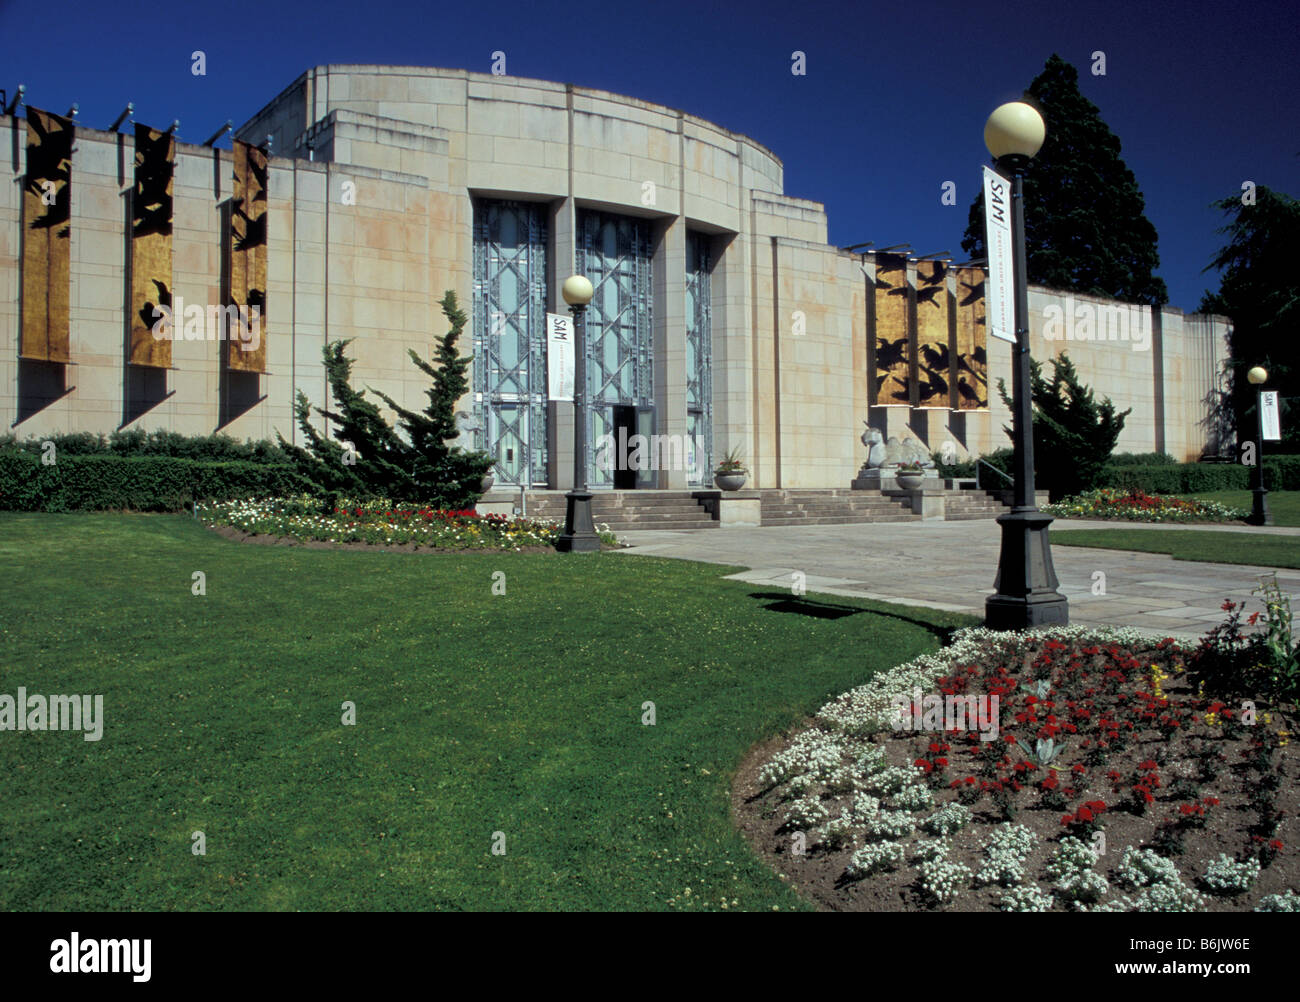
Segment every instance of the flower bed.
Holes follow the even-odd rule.
[[[1043,512],[1059,518],[1081,518],[1173,523],[1196,522],[1228,522],[1245,520],[1249,512],[1214,502],[1147,493],[1141,490],[1122,490],[1103,488],[1043,506]]]
[[[1282,779],[1292,754],[1285,715],[1260,702],[1243,723],[1242,708],[1204,695],[1183,667],[1189,653],[1171,640],[1156,641],[1131,632],[1072,627],[1013,634],[964,629],[948,648],[889,671],[824,705],[809,727],[741,768],[735,799],[742,826],[760,852],[820,906],[849,910],[1265,910],[1296,906],[1296,826],[1297,791]],[[964,720],[972,705],[986,711]]]
[[[286,498],[224,502],[198,506],[198,516],[206,525],[230,527],[254,535],[291,538],[302,542],[359,543],[394,546],[411,544],[425,547],[449,549],[503,549],[519,551],[539,547],[552,548],[563,527],[552,522],[495,515],[480,515],[472,511],[443,511],[422,506],[375,500],[365,502],[342,500],[331,511],[322,500],[308,496]],[[601,534],[604,541],[612,541],[608,533]]]

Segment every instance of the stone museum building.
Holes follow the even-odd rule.
[[[321,348],[350,338],[355,381],[419,408],[428,382],[406,356],[409,348],[426,358],[446,326],[437,303],[452,288],[471,318],[460,347],[473,355],[471,392],[460,406],[476,445],[495,455],[497,484],[557,489],[572,485],[573,406],[548,395],[547,313],[568,314],[559,289],[569,274],[587,275],[596,290],[587,312],[588,448],[640,434],[686,444],[689,455],[627,471],[591,462],[593,488],[684,490],[711,484],[712,467],[737,449],[756,488],[848,488],[866,457],[865,428],[964,458],[1010,444],[996,380],[1010,377],[1010,345],[986,334],[981,266],[831,246],[823,204],[785,194],[780,152],[686,112],[566,84],[435,68],[341,65],[309,69],[235,132],[233,152],[179,140],[160,123],[120,123],[109,131],[26,105],[1,118],[10,183],[0,186],[0,413],[18,437],[126,428],[297,440],[292,404],[300,390],[317,406],[329,405]],[[1209,404],[1221,387],[1228,319],[1140,307],[1030,287],[1032,353],[1039,361],[1067,351],[1087,384],[1131,413],[1118,449],[1193,460],[1220,447]],[[156,337],[160,306],[172,317],[171,338]]]

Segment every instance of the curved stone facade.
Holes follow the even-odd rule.
[[[310,69],[235,133],[244,142],[269,145],[265,373],[229,377],[210,341],[176,341],[169,370],[140,371],[124,361],[124,289],[129,253],[123,210],[132,154],[128,137],[78,127],[73,161],[70,366],[18,360],[22,211],[17,184],[0,191],[0,394],[0,405],[19,436],[124,427],[295,439],[291,406],[298,390],[320,406],[328,402],[320,351],[326,342],[351,337],[355,380],[419,407],[427,383],[406,356],[411,349],[426,357],[444,325],[437,303],[453,288],[472,319],[461,349],[475,352],[474,393],[461,405],[481,444],[497,452],[503,480],[567,489],[572,479],[572,406],[546,400],[546,313],[565,313],[559,285],[570,272],[591,271],[598,285],[588,330],[598,382],[591,446],[641,434],[659,439],[649,469],[593,477],[594,486],[684,488],[708,480],[678,453],[694,448],[711,463],[738,448],[757,487],[847,487],[864,458],[863,421],[960,456],[1006,445],[996,379],[1011,368],[1007,344],[988,342],[989,409],[961,411],[955,396],[873,403],[877,340],[873,257],[829,246],[823,205],[784,195],[782,162],[760,143],[683,112],[608,93],[555,83],[442,69],[335,65]],[[1030,289],[1035,357],[1067,350],[1098,393],[1134,410],[1119,449],[1196,458],[1207,445],[1205,398],[1217,387],[1228,322],[1167,309],[1153,314],[1149,343],[1048,338],[1048,308],[1066,301],[1052,290]],[[174,179],[173,292],[192,304],[223,301],[232,155],[178,141]],[[23,121],[6,117],[0,127],[20,131]]]

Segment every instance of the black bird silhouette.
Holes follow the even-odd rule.
[[[172,234],[173,200],[167,190],[173,178],[172,137],[137,124],[135,179],[132,201],[133,207],[133,236],[139,237],[151,234]]]
[[[24,188],[45,204],[48,190],[47,183],[54,186],[54,200],[43,214],[32,219],[29,229],[53,229],[64,226],[56,235],[66,238],[70,233],[70,173],[73,131],[70,124],[56,116],[48,115],[51,127],[47,129],[40,113],[34,113],[29,109],[28,123],[36,137],[36,142],[27,143],[27,170]]]
[[[958,394],[964,400],[969,401],[977,406],[982,406],[982,401],[979,394],[970,386],[964,378],[959,378],[957,385]]]
[[[146,301],[137,313],[146,329],[151,329],[162,320],[162,312],[160,308],[155,312],[156,307],[166,306],[170,310],[173,304],[172,295],[166,284],[156,279],[150,279],[157,289],[157,305],[152,301]],[[171,321],[173,328],[171,336],[175,339],[175,328],[179,326],[179,318],[172,314]]]
[[[948,381],[938,374],[932,372],[927,374],[927,378],[919,383],[919,401],[923,404],[937,397],[942,398],[948,396],[949,388]]]
[[[233,210],[238,220],[243,221],[242,229],[235,227],[235,249],[241,251],[264,245],[267,237],[266,218],[266,212],[264,207],[257,216],[251,217],[245,212],[241,200],[237,200]]]
[[[920,344],[919,348],[924,368],[930,372],[946,372],[949,366],[949,349],[947,345]]]
[[[908,339],[905,337],[891,341],[877,337],[876,363],[877,369],[891,370],[896,366],[902,364],[906,361],[906,348]]]
[[[917,296],[918,308],[922,303],[936,308],[940,308],[940,304],[938,298],[941,293],[946,293],[946,289],[941,285],[926,285],[928,286],[918,287]]]

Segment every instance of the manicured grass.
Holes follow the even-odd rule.
[[[1300,527],[1300,491],[1270,491],[1267,498],[1270,511],[1277,526]],[[1253,504],[1253,494],[1249,491],[1219,491],[1182,496],[1196,499],[1217,501],[1228,506],[1250,510]]]
[[[69,732],[0,732],[3,820],[0,826],[0,909],[536,909],[706,907],[793,908],[801,903],[747,848],[730,820],[729,778],[747,747],[792,725],[832,696],[941,643],[947,626],[973,623],[966,617],[837,598],[825,600],[850,615],[804,615],[819,606],[721,578],[727,567],[622,555],[410,554],[257,546],[224,541],[182,516],[0,514],[0,568],[7,588],[0,620],[0,693],[104,694],[105,727],[99,743]],[[356,703],[356,726],[341,725],[344,700]],[[206,834],[206,857],[190,852],[195,830]],[[655,702],[656,726],[642,726],[643,702]],[[206,574],[206,596],[191,594],[193,572]],[[493,832],[505,832],[505,856],[491,854]],[[492,594],[496,571],[505,574],[506,595]]]
[[[1300,568],[1300,537],[1210,530],[1178,529],[1064,529],[1050,531],[1051,545],[1081,546],[1168,554],[1179,560],[1242,564],[1284,568]]]

